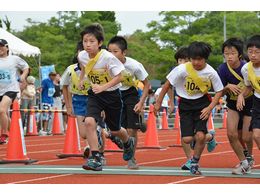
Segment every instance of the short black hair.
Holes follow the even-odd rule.
[[[108,46],[111,44],[115,44],[123,51],[127,50],[127,46],[128,47],[126,39],[122,36],[115,36],[111,38],[108,44]]]
[[[102,41],[104,41],[104,33],[103,28],[99,23],[95,23],[93,24],[92,24],[86,27],[85,28],[80,34],[83,41],[83,39],[84,35],[89,34],[90,34],[94,35],[96,39],[97,39],[99,43]]]
[[[203,58],[207,60],[212,50],[211,51],[211,46],[208,44],[204,42],[200,42],[196,41],[194,42],[193,42],[189,45],[188,49],[188,53],[189,57],[190,58],[194,59],[199,57]]]
[[[183,46],[179,48],[176,52],[174,56],[175,59],[178,63],[178,59],[184,59],[188,58],[188,47],[187,46]]]
[[[83,43],[82,41],[79,41],[76,46],[75,55],[72,60],[73,65],[74,64],[78,63],[78,58],[77,60],[78,53],[79,51],[83,51],[84,50]]]
[[[229,47],[235,47],[239,54],[238,56],[241,57],[243,56],[243,41],[237,38],[231,38],[227,40],[223,43],[222,48],[222,54],[224,54],[224,51],[225,47],[231,48]]]
[[[260,35],[255,35],[250,38],[249,39],[247,43],[247,49],[250,47],[254,47],[254,46],[259,49],[260,49]]]

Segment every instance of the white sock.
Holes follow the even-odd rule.
[[[247,159],[246,159],[242,161],[241,160],[242,166],[247,167],[249,166]]]

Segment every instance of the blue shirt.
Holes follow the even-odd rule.
[[[55,92],[55,87],[52,80],[49,78],[45,79],[42,82],[42,103],[47,103],[53,105],[53,96]]]

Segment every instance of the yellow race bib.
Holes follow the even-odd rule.
[[[257,77],[253,69],[253,65],[252,62],[249,62],[248,65],[248,78],[252,85],[252,86],[257,93],[260,93],[260,77]]]
[[[211,82],[209,79],[205,78],[199,77],[196,71],[193,67],[191,63],[192,62],[188,62],[187,64],[186,62],[186,70],[188,74],[188,75],[186,78],[185,86],[186,90],[189,95],[193,95],[199,93],[201,93],[206,94],[211,87]]]
[[[137,87],[138,83],[138,80],[129,72],[125,70],[122,72],[122,74],[123,80],[121,81],[122,85],[128,86],[132,87],[131,86]]]
[[[107,83],[112,80],[112,79],[107,70],[108,69],[94,69],[89,72],[88,77],[90,79],[91,83],[96,84],[103,84]]]
[[[75,65],[71,65],[70,67],[71,77],[71,83],[72,81],[70,88],[71,93],[81,95],[88,95],[88,92],[87,92],[90,86],[90,84],[87,80],[85,81],[84,82],[84,86],[83,84],[84,88],[83,89],[79,89],[78,87],[79,83],[79,77],[75,71],[74,66]]]

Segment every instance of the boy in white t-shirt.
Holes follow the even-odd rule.
[[[122,81],[122,85],[120,89],[122,96],[123,105],[122,120],[122,127],[126,128],[130,136],[135,138],[136,142],[135,143],[135,149],[137,145],[137,132],[140,128],[142,124],[140,124],[140,113],[142,112],[145,100],[148,94],[149,89],[150,85],[147,78],[148,74],[145,69],[141,63],[129,57],[126,57],[127,46],[127,42],[124,37],[119,36],[115,36],[109,41],[108,46],[108,50],[121,61],[124,65],[125,69],[122,73],[123,80]],[[134,157],[128,161],[128,169],[137,169],[139,168]],[[143,93],[139,99],[137,87],[138,81],[142,82],[144,86],[143,89]]]
[[[250,60],[251,61],[246,64],[245,64],[241,70],[244,80],[246,87],[238,97],[237,104],[237,108],[240,112],[241,111],[243,110],[246,102],[245,101],[245,97],[249,95],[252,90],[254,90],[252,113],[251,126],[253,130],[253,136],[254,140],[256,143],[259,150],[260,150],[260,35],[253,35],[248,41],[247,46],[247,50],[248,56]]]
[[[188,49],[188,54],[191,62],[179,65],[170,72],[167,77],[167,80],[161,92],[155,105],[155,113],[159,110],[161,104],[164,96],[171,86],[175,87],[177,93],[180,98],[179,103],[179,107],[181,131],[182,140],[186,143],[190,143],[195,141],[194,153],[191,162],[190,172],[195,175],[200,175],[201,173],[199,169],[199,160],[206,144],[207,122],[209,116],[212,110],[218,102],[220,97],[222,96],[223,85],[216,71],[209,65],[206,62],[210,54],[211,50],[210,46],[203,42],[192,42]],[[216,93],[214,98],[211,102],[211,98],[208,94],[208,91],[211,87],[211,85]]]
[[[81,33],[84,49],[84,51],[80,52],[78,56],[79,63],[81,64],[82,71],[80,77],[80,87],[83,87],[84,77],[87,76],[91,83],[91,87],[88,91],[87,117],[85,119],[87,137],[92,155],[83,166],[84,169],[89,170],[101,171],[102,167],[98,145],[97,135],[96,131],[97,123],[102,111],[104,110],[106,116],[105,121],[112,134],[120,138],[124,144],[124,148],[123,159],[126,161],[130,160],[134,154],[135,139],[128,136],[127,131],[121,127],[121,121],[122,105],[121,94],[119,89],[121,85],[121,72],[125,69],[123,64],[112,54],[105,50],[100,50],[104,40],[103,28],[98,24],[93,24],[86,27]]]

